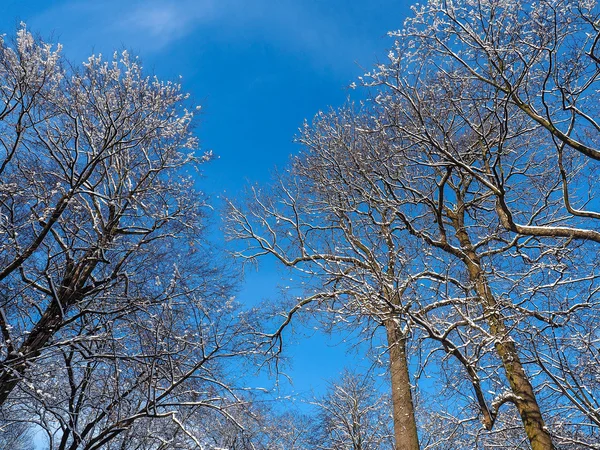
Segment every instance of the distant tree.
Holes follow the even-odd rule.
[[[346,371],[337,379],[329,383],[326,393],[316,398],[297,398],[312,406],[311,410],[302,412],[284,401],[274,401],[258,396],[251,399],[243,406],[237,405],[227,411],[239,420],[237,425],[231,421],[225,420],[222,415],[215,414],[205,435],[211,437],[205,441],[206,448],[234,450],[370,450],[390,450],[394,448],[394,438],[391,401],[389,395],[380,393],[371,376]]]
[[[310,442],[311,431],[314,421],[312,416],[297,410],[295,406],[281,400],[277,401],[257,396],[251,399],[247,398],[247,403],[240,407],[235,407],[228,410],[237,420],[237,424],[229,420],[224,420],[222,415],[215,414],[213,422],[207,422],[208,427],[207,434],[211,436],[207,444],[209,449],[246,450],[309,450],[313,448]]]
[[[395,448],[394,443],[392,412],[392,407],[389,394],[383,394],[377,390],[371,377],[353,372],[345,371],[337,381],[329,383],[326,393],[320,398],[314,400],[312,404],[317,407],[317,419],[312,428],[310,448],[325,450],[387,450]]]

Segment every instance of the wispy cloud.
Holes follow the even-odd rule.
[[[176,2],[150,1],[135,5],[116,21],[116,26],[123,35],[137,35],[143,40],[151,38],[148,42],[154,46],[154,50],[160,49],[185,36],[198,26],[213,23],[226,12],[221,5],[219,8],[213,0],[195,1],[183,1]]]
[[[146,53],[165,51],[172,45],[193,33],[234,42],[240,39],[251,39],[279,47],[286,52],[301,54],[304,58],[321,66],[347,65],[371,49],[362,36],[348,33],[347,27],[340,27],[333,16],[325,14],[318,8],[319,2],[284,0],[181,0],[177,1],[155,0],[120,2],[116,0],[100,0],[93,2],[73,0],[53,6],[34,19],[33,25],[43,23],[45,28],[50,24],[56,24],[58,34],[63,41],[68,40],[80,45],[90,45],[94,43],[106,52],[122,45]],[[88,53],[90,48],[84,48],[81,52]]]

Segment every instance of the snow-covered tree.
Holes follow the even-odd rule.
[[[394,446],[392,411],[390,396],[381,392],[377,389],[371,376],[352,372],[346,370],[338,380],[329,383],[326,394],[312,402],[317,408],[317,419],[313,424],[310,443],[312,448],[323,450],[385,450],[402,447]],[[401,443],[406,448],[407,443]]]
[[[179,84],[144,75],[138,60],[124,51],[106,60],[100,55],[91,56],[80,70],[66,64],[58,48],[37,39],[22,25],[14,42],[0,41],[0,404],[7,417],[26,417],[46,431],[51,449],[143,448],[189,448],[202,443],[202,434],[196,434],[204,410],[225,412],[238,399],[223,377],[223,362],[247,352],[252,341],[245,338],[245,324],[231,296],[231,274],[226,273],[204,239],[205,198],[196,188],[196,169],[211,156],[197,153],[197,141],[191,131],[193,114]]]
[[[416,7],[402,29],[390,34],[396,39],[387,63],[376,66],[362,81],[376,91],[373,101],[382,108],[381,129],[405,158],[406,175],[396,178],[398,190],[409,190],[422,215],[408,213],[404,216],[414,235],[454,256],[463,260],[481,299],[491,294],[498,299],[507,328],[501,335],[516,333],[512,339],[524,358],[523,372],[531,381],[536,376],[538,412],[527,413],[518,402],[533,395],[517,395],[516,404],[533,448],[549,448],[553,445],[591,446],[597,438],[596,395],[593,355],[598,350],[593,330],[584,324],[597,319],[597,249],[598,235],[597,191],[598,103],[600,12],[596,1],[545,1],[530,3],[510,1],[431,1]],[[553,424],[530,423],[534,416],[544,417]],[[507,371],[514,369],[518,358],[509,357]],[[540,409],[539,405],[548,396],[553,399]]]
[[[418,449],[418,437],[413,408],[412,380],[409,371],[409,342],[410,329],[404,312],[410,307],[409,293],[415,282],[437,275],[428,270],[419,250],[406,240],[404,226],[385,202],[380,201],[385,195],[380,184],[369,180],[371,160],[362,158],[378,143],[378,137],[361,131],[364,117],[356,117],[349,108],[338,114],[324,114],[317,117],[312,126],[306,125],[298,139],[304,150],[292,163],[288,171],[279,177],[272,188],[252,187],[247,203],[231,201],[227,216],[229,237],[242,243],[236,255],[246,261],[255,261],[260,257],[271,256],[290,269],[297,282],[292,291],[300,294],[291,299],[281,326],[270,337],[280,343],[284,329],[296,315],[310,312],[314,318],[323,315],[329,331],[348,326],[372,336],[382,329],[390,371],[397,445],[403,444],[405,448]]]

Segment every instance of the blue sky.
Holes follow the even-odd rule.
[[[94,53],[112,54],[115,49],[129,49],[141,57],[144,67],[162,78],[176,79],[181,75],[184,88],[203,109],[197,132],[203,148],[214,152],[219,158],[206,166],[201,187],[214,198],[224,195],[233,197],[249,182],[266,182],[274,168],[284,166],[292,153],[299,150],[292,140],[299,126],[320,110],[341,105],[350,93],[347,86],[378,60],[383,60],[391,43],[385,32],[400,28],[412,2],[404,0],[345,1],[341,0],[232,0],[126,1],[104,0],[88,1],[0,0],[0,32],[12,36],[20,21],[26,22],[29,29],[45,38],[63,44],[64,52],[75,65]],[[352,365],[358,356],[345,354],[344,346],[333,346],[343,338],[328,339],[317,333],[290,349],[289,355],[294,357],[294,365],[288,372],[293,377],[295,392],[321,391],[324,379],[337,375],[345,365]],[[281,275],[270,266],[261,266],[260,272],[248,274],[239,298],[245,302],[275,296]]]

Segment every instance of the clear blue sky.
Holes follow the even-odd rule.
[[[285,165],[290,154],[299,149],[291,141],[303,120],[328,107],[341,105],[349,94],[347,86],[377,61],[384,59],[391,42],[386,36],[387,31],[400,28],[412,2],[405,0],[269,0],[148,0],[144,1],[90,0],[61,1],[43,0],[0,0],[0,32],[12,36],[20,21],[26,22],[29,29],[45,38],[63,44],[64,52],[71,61],[78,64],[93,52],[111,55],[115,49],[128,48],[141,57],[145,68],[163,78],[175,79],[181,75],[184,88],[203,109],[198,131],[203,149],[212,150],[220,158],[206,166],[201,186],[214,198],[220,195],[235,196],[247,182],[266,181],[274,167]],[[318,334],[290,349],[295,361],[291,371],[296,391],[321,390],[322,379],[334,376],[357,356],[345,356],[343,346],[330,347],[342,338],[329,341]],[[280,276],[272,268],[262,267],[260,272],[249,274],[239,297],[243,302],[276,295]]]

